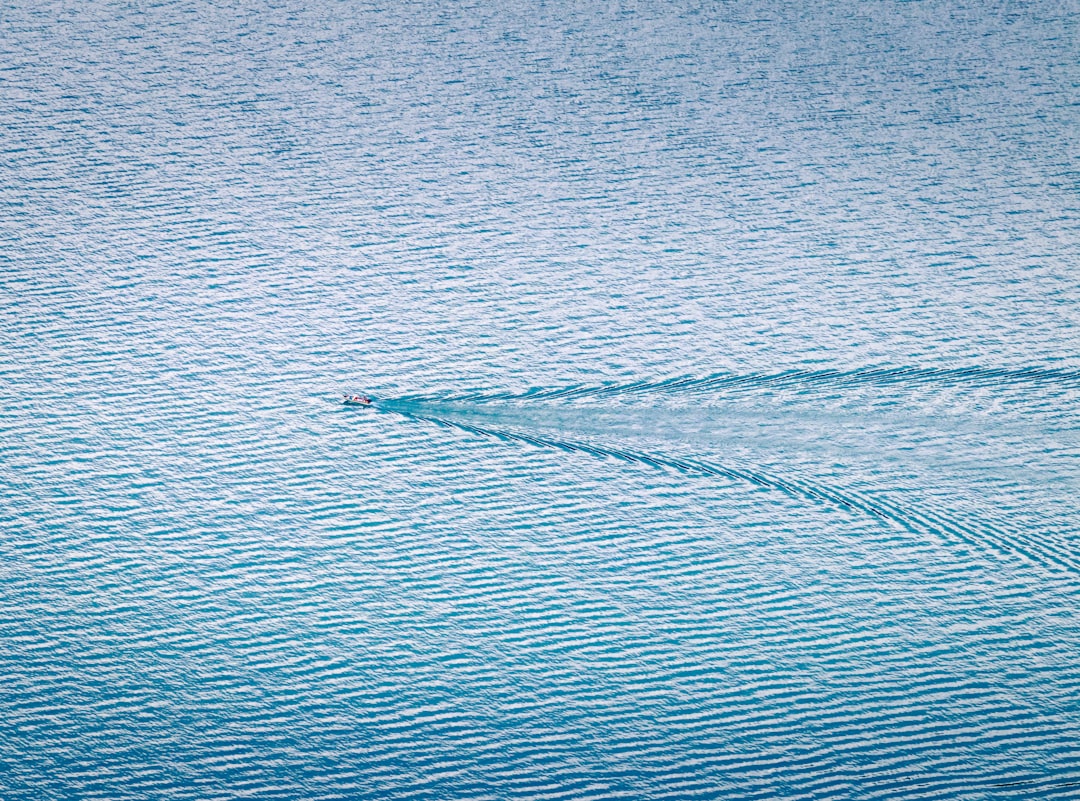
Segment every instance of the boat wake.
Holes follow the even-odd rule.
[[[720,477],[780,492],[797,499],[830,505],[857,514],[865,515],[923,537],[929,535],[954,544],[962,543],[979,551],[989,547],[1001,555],[1017,557],[1046,569],[1080,574],[1080,565],[1063,542],[1060,546],[1022,534],[1021,530],[984,521],[970,522],[959,520],[946,513],[895,503],[878,495],[871,497],[851,489],[843,489],[798,476],[787,476],[756,466],[697,459],[519,430],[453,418],[465,416],[465,409],[455,416],[451,409],[441,414],[437,404],[416,402],[417,395],[380,403],[381,408],[407,418],[503,441],[633,463],[695,475]],[[483,400],[514,399],[524,396],[488,395]],[[566,397],[550,393],[544,395],[534,394],[528,397]]]
[[[829,369],[817,370],[792,370],[772,373],[754,372],[741,374],[722,372],[702,377],[684,376],[661,380],[620,383],[581,384],[552,388],[535,388],[520,392],[473,391],[464,393],[420,394],[402,396],[401,400],[424,402],[471,402],[544,400],[611,397],[640,394],[677,393],[727,389],[790,389],[824,387],[887,386],[913,387],[930,385],[984,387],[1036,387],[1070,390],[1080,389],[1080,371],[1041,367],[1018,368],[982,367],[954,368],[891,367],[887,368],[867,368],[845,371]]]

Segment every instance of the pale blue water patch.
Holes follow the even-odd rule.
[[[1077,15],[1061,3],[687,4],[295,4],[214,6],[16,3],[0,27],[0,676],[0,796],[7,798],[1071,798],[1079,789],[1080,350],[1078,346]],[[344,392],[372,393],[374,408],[341,406]]]

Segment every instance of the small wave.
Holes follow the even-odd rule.
[[[648,393],[672,393],[731,388],[771,389],[828,386],[885,386],[958,385],[981,386],[1038,385],[1072,389],[1080,388],[1080,371],[1043,367],[1009,368],[993,367],[939,368],[913,367],[862,368],[846,371],[832,369],[812,370],[791,370],[778,372],[718,373],[702,377],[684,376],[661,380],[620,383],[581,384],[550,388],[535,388],[522,392],[488,392],[418,394],[402,396],[399,400],[423,402],[474,402],[548,400],[593,397],[608,397]]]
[[[790,497],[824,503],[889,522],[917,535],[930,534],[955,543],[960,542],[979,551],[989,547],[1001,554],[1016,556],[1046,569],[1058,569],[1080,574],[1080,564],[1066,551],[1053,549],[1013,531],[981,521],[975,526],[953,519],[944,513],[898,505],[880,497],[870,498],[858,492],[826,486],[801,477],[781,477],[757,468],[739,467],[691,458],[674,457],[656,453],[647,453],[624,448],[477,425],[405,408],[397,404],[384,404],[384,408],[408,418],[507,442],[520,442],[538,447],[671,469],[690,474],[721,477],[782,492]]]

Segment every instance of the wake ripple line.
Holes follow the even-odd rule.
[[[973,367],[953,368],[895,367],[891,368],[867,368],[845,371],[831,369],[815,370],[792,370],[773,373],[719,373],[703,377],[687,376],[661,380],[620,383],[583,384],[552,388],[533,388],[523,392],[474,392],[459,394],[419,394],[402,396],[400,400],[418,402],[475,402],[541,400],[592,397],[607,397],[652,392],[668,393],[737,387],[772,388],[827,386],[890,385],[915,386],[929,384],[992,386],[1029,384],[1034,385],[1053,385],[1067,389],[1080,388],[1080,371],[1038,367],[1016,368]]]
[[[829,503],[837,507],[893,523],[912,533],[920,535],[930,534],[949,541],[961,542],[977,550],[990,546],[1000,554],[1018,556],[1045,569],[1057,568],[1080,575],[1080,565],[1069,554],[1056,551],[993,525],[980,522],[978,530],[940,513],[903,507],[882,499],[872,499],[852,491],[832,488],[803,479],[782,478],[757,469],[735,467],[691,458],[679,458],[590,443],[580,442],[502,429],[489,428],[416,412],[383,407],[404,417],[507,442],[521,442],[537,447],[649,465],[658,468],[670,468],[684,473],[727,478],[778,491],[798,499]]]

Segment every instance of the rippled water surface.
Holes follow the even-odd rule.
[[[3,799],[1070,798],[1080,796],[1080,202],[1080,13],[1073,2],[672,3],[194,3],[14,3],[0,17],[0,791]],[[370,392],[374,407],[342,406],[341,392]]]

